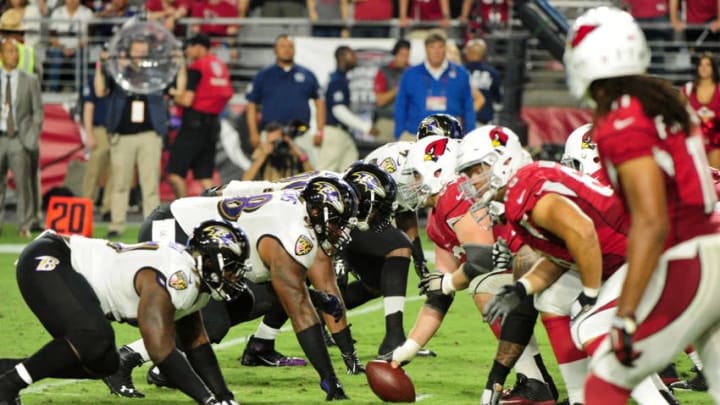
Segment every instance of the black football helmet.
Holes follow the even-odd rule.
[[[446,114],[431,114],[424,118],[420,123],[417,130],[417,141],[427,136],[434,135],[439,135],[454,139],[463,139],[464,134],[462,125],[458,119],[453,116]]]
[[[392,177],[376,165],[368,163],[356,162],[351,165],[343,175],[343,179],[352,186],[359,200],[357,228],[363,231],[370,229],[380,232],[390,225],[394,211],[397,207],[397,185]]]
[[[350,232],[357,224],[358,199],[352,187],[345,181],[340,178],[332,176],[318,176],[313,178],[308,182],[301,195],[305,201],[310,223],[324,252],[331,257],[346,247],[350,240]]]
[[[213,298],[220,301],[232,301],[247,289],[244,280],[245,275],[250,269],[250,245],[245,232],[230,223],[216,220],[207,220],[194,229],[192,237],[187,242],[188,248],[196,259],[196,265],[203,282],[209,289]]]

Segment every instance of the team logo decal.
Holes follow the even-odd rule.
[[[424,157],[424,161],[430,161],[437,162],[439,157],[443,155],[446,151],[449,138],[443,138],[432,142],[426,146]]]
[[[593,143],[592,135],[591,131],[589,131],[582,137],[581,144],[581,149],[595,149],[596,145],[597,144]]]
[[[299,256],[306,255],[312,251],[313,245],[312,241],[305,235],[300,235],[297,240],[295,244],[295,254]]]
[[[39,256],[35,258],[38,262],[35,270],[42,272],[47,272],[55,270],[60,261],[56,258],[52,256]]]
[[[294,75],[294,80],[297,82],[301,83],[305,81],[305,75],[301,72],[296,72]]]
[[[187,277],[183,271],[177,271],[171,275],[168,281],[168,286],[174,289],[179,291],[187,289],[189,283]]]
[[[353,173],[353,183],[363,186],[367,192],[372,192],[376,193],[379,197],[385,197],[385,192],[380,181],[376,176],[369,172],[362,171]]]
[[[489,134],[493,147],[506,146],[508,141],[508,136],[501,127],[494,127]]]
[[[331,206],[336,209],[337,212],[341,214],[344,212],[344,207],[339,190],[335,186],[330,183],[323,181],[315,183],[315,191],[322,195],[323,199],[323,203]]]
[[[397,166],[393,158],[389,157],[385,159],[378,165],[378,166],[387,172],[391,174],[397,171]]]
[[[593,31],[599,26],[595,25],[582,25],[576,30],[575,34],[572,38],[570,45],[573,48],[579,45],[585,38],[589,34]]]

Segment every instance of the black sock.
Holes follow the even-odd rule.
[[[359,279],[348,284],[347,288],[342,291],[343,295],[343,300],[347,310],[352,309],[361,305],[367,302],[372,299],[377,297],[377,295],[371,293]]]
[[[493,363],[485,388],[492,390],[495,383],[499,384],[504,385],[507,377],[510,371],[510,368],[506,366],[495,360]]]
[[[408,271],[410,263],[410,259],[405,257],[387,257],[384,262],[381,273],[380,286],[381,293],[384,297],[395,296],[400,296],[405,297],[408,277]]]
[[[288,316],[282,306],[278,300],[277,304],[274,304],[263,318],[263,323],[268,326],[279,330],[288,319]]]
[[[421,244],[421,240],[419,236],[412,241],[412,256],[415,268],[418,269],[425,261],[424,252]]]
[[[534,355],[534,360],[543,377],[544,381],[547,383],[553,397],[556,401],[559,396],[558,390],[554,382],[553,378],[546,368],[544,362],[540,353]]]
[[[55,339],[47,344],[34,354],[24,361],[24,365],[33,381],[35,382],[48,377],[62,377],[66,376],[67,369],[71,369],[78,370],[81,363],[68,342],[64,338],[60,337]],[[91,376],[85,372],[84,375],[76,376],[76,378],[88,378]]]
[[[10,370],[0,375],[0,398],[5,399],[6,396],[8,400],[9,399],[13,399],[11,397],[16,395],[20,390],[28,386],[26,382],[21,379],[16,369],[12,367]]]
[[[323,338],[320,324],[316,324],[296,334],[299,343],[308,359],[316,370],[322,379],[333,380],[337,379]]]
[[[389,337],[395,338],[401,340],[400,345],[405,339],[403,320],[403,311],[399,311],[385,316],[386,328],[386,339]]]
[[[0,375],[16,366],[17,364],[22,362],[23,361],[27,359],[23,358],[19,358],[15,359],[7,358],[2,358],[4,359],[0,359]]]
[[[355,351],[354,342],[350,330],[350,324],[343,329],[339,332],[331,334],[341,352],[345,354],[353,353]]]

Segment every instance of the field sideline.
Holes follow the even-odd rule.
[[[414,381],[419,401],[423,404],[477,404],[496,348],[495,340],[489,329],[482,321],[467,293],[459,292],[442,328],[428,346],[438,353],[438,358],[418,358],[405,368]],[[261,367],[245,367],[240,365],[238,359],[250,334],[254,332],[259,320],[234,327],[223,342],[215,347],[228,384],[241,404],[316,404],[324,402],[324,393],[320,390],[317,376],[311,367],[277,369]],[[0,357],[20,357],[30,355],[49,340],[48,335],[26,306],[18,292],[13,264],[17,256],[16,250],[24,241],[16,237],[14,226],[7,226],[0,239],[0,283],[3,289],[0,300]],[[134,376],[137,387],[148,396],[143,399],[127,399],[111,396],[101,381],[55,380],[43,380],[24,391],[21,397],[25,405],[56,404],[192,404],[191,400],[176,391],[152,388],[145,383],[148,365],[135,370]],[[373,359],[383,335],[384,325],[382,301],[378,299],[348,313],[359,355],[364,362]],[[364,376],[347,376],[337,347],[330,350],[336,370],[353,404],[375,404],[380,402],[369,389]],[[405,311],[405,328],[409,331],[424,300],[417,295],[417,278],[411,269]],[[286,326],[277,341],[278,350],[289,355],[304,356],[290,328]],[[538,326],[536,332],[545,361],[560,386],[561,382],[543,327]],[[713,403],[706,393],[680,392],[677,395],[682,404],[703,405]],[[139,335],[136,328],[114,323],[118,345],[136,339]],[[691,367],[684,355],[679,357],[678,372],[687,372]],[[137,231],[137,227],[128,230],[124,241],[132,241]],[[102,237],[106,232],[105,227],[97,227],[95,234]],[[432,245],[426,238],[423,246],[432,251]]]

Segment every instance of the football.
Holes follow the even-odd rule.
[[[366,376],[371,390],[382,400],[388,402],[415,402],[415,389],[411,380],[402,368],[392,368],[389,362],[382,360],[371,360],[366,366]]]

